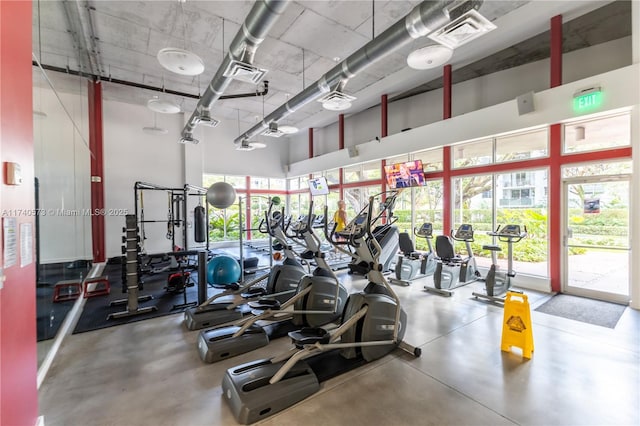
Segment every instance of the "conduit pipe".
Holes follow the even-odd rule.
[[[238,145],[267,129],[271,122],[277,122],[297,111],[330,91],[342,88],[348,80],[383,58],[415,39],[426,36],[472,9],[479,9],[484,0],[446,0],[437,2],[431,1],[424,1],[418,5],[408,14],[333,68],[314,83],[279,107],[250,129],[238,136],[233,142]]]
[[[260,0],[255,3],[238,32],[230,44],[228,53],[200,99],[197,106],[182,131],[181,142],[198,143],[193,137],[193,132],[199,121],[199,117],[204,111],[208,111],[220,97],[233,79],[223,75],[233,61],[240,61],[248,64],[252,64],[255,52],[277,20],[286,8],[289,2],[278,0]]]

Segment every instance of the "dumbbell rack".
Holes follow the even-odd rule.
[[[147,313],[157,310],[156,306],[139,307],[139,303],[153,299],[152,295],[138,296],[139,290],[139,264],[138,260],[140,251],[140,238],[138,232],[137,221],[135,215],[125,215],[126,227],[122,229],[124,233],[123,240],[124,245],[122,249],[124,255],[123,260],[126,266],[126,284],[127,298],[110,302],[110,306],[126,305],[126,310],[114,313],[108,315],[107,320],[115,319]]]

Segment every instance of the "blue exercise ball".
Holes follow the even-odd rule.
[[[240,266],[237,260],[232,257],[224,255],[220,255],[212,258],[207,265],[207,282],[211,285],[226,285],[235,283],[239,280],[241,273]]]

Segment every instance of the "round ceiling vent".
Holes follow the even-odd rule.
[[[201,74],[205,68],[203,60],[196,54],[190,51],[178,48],[169,47],[160,50],[157,55],[157,58],[160,64],[169,71],[182,75],[193,76]]]
[[[414,69],[422,70],[434,68],[445,64],[452,56],[453,50],[445,46],[439,45],[430,45],[411,52],[407,58],[407,62],[408,66]]]
[[[164,100],[157,98],[152,98],[147,103],[147,107],[153,111],[166,114],[172,114],[180,112],[180,107],[176,104],[170,101]]]
[[[281,125],[283,126],[278,126],[278,130],[285,134],[294,134],[298,132],[299,130],[297,127],[288,125]]]

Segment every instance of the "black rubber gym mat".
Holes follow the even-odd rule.
[[[152,295],[154,299],[139,303],[139,307],[156,306],[157,310],[148,313],[117,319],[107,319],[109,314],[124,311],[127,305],[109,306],[110,301],[127,299],[127,293],[121,292],[121,264],[106,265],[103,275],[108,276],[111,288],[111,295],[93,297],[87,300],[82,313],[73,333],[75,334],[148,319],[182,312],[187,308],[173,309],[174,305],[181,304],[185,301],[183,294],[174,294],[166,291],[168,272],[143,276],[144,285],[143,290],[139,292],[139,296]],[[197,285],[186,289],[187,302],[197,302]],[[197,271],[190,271],[193,281],[197,283]]]
[[[62,323],[74,305],[75,299],[57,302],[53,301],[54,297],[55,285],[59,281],[76,279],[80,281],[89,272],[90,266],[85,262],[80,261],[79,262],[48,264],[39,265],[39,274],[36,289],[37,337],[37,341],[49,340],[55,337]]]
[[[535,311],[591,324],[610,328],[614,328],[627,306],[602,301],[562,294],[558,294],[534,310]]]
[[[39,284],[36,289],[37,301],[36,305],[37,317],[37,342],[54,338],[58,331],[63,321],[74,305],[75,300],[70,300],[53,303],[54,292],[54,288],[53,284]]]

